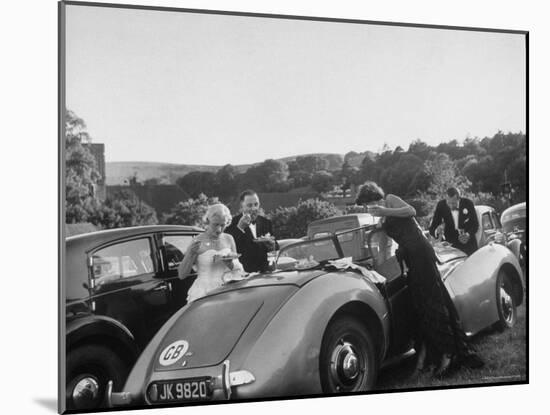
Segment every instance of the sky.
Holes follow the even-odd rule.
[[[105,143],[106,161],[148,161],[184,164],[237,165],[300,154],[378,151],[385,145],[407,147],[412,140],[419,139],[433,145],[454,139],[491,136],[499,130],[517,132],[526,130],[526,101],[525,44],[524,35],[346,23],[121,9],[68,5],[66,23],[66,106],[85,121],[94,143]]]

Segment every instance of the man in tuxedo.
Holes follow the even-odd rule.
[[[432,236],[438,238],[442,231],[440,226],[443,221],[445,240],[450,243],[455,247],[470,255],[478,248],[476,239],[476,235],[479,225],[474,205],[470,199],[460,197],[458,189],[451,187],[446,192],[445,199],[439,201],[436,207],[429,231]]]
[[[236,243],[237,252],[242,255],[239,259],[243,266],[246,272],[266,272],[269,268],[267,252],[278,249],[278,245],[274,239],[271,221],[259,214],[260,204],[259,198],[256,192],[252,190],[246,190],[240,194],[241,213],[233,218],[232,223],[227,227],[226,232],[232,235]]]

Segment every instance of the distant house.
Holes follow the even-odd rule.
[[[119,185],[107,186],[107,197],[112,197],[122,190],[131,192],[143,202],[155,209],[156,213],[159,218],[162,214],[167,213],[179,202],[188,200],[191,197],[184,191],[176,185],[164,184],[153,184],[151,185],[141,185],[125,186]]]

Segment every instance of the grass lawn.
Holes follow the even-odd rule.
[[[444,386],[507,382],[519,382],[526,381],[527,377],[526,370],[527,370],[526,351],[527,347],[526,334],[525,303],[518,308],[518,319],[516,325],[511,329],[501,332],[494,329],[488,329],[474,336],[471,341],[479,355],[485,362],[484,367],[477,369],[459,368],[448,377],[442,380],[434,379],[430,372],[422,374],[414,379],[410,376],[415,366],[415,360],[414,356],[390,367],[385,368],[380,372],[375,390],[390,390],[439,387]]]

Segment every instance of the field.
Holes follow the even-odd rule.
[[[415,357],[413,356],[397,364],[382,369],[378,379],[376,390],[393,390],[423,388],[433,388],[462,385],[519,382],[525,382],[527,378],[527,363],[526,308],[524,302],[518,309],[518,317],[517,324],[511,329],[501,332],[494,329],[488,329],[474,336],[471,340],[478,354],[485,363],[484,367],[477,369],[459,368],[443,380],[434,379],[429,371],[417,377],[411,377],[415,366]]]

